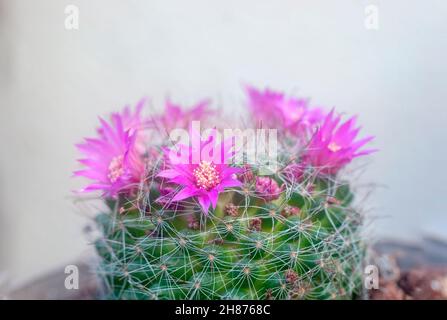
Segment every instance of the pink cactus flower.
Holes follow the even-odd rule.
[[[277,92],[272,91],[267,89],[262,92],[251,86],[246,86],[246,92],[248,96],[248,106],[253,117],[258,122],[260,126],[270,128],[275,128],[283,124],[283,120],[282,110],[278,107],[283,99],[283,95]]]
[[[287,97],[282,93],[267,89],[261,91],[249,86],[246,89],[249,98],[248,105],[255,120],[263,127],[283,129],[287,132],[294,134],[307,134],[319,124],[323,118],[323,111],[319,108],[310,108],[308,100],[300,98]]]
[[[340,125],[341,116],[334,116],[334,110],[332,110],[325,118],[323,123],[312,138],[308,147],[303,156],[303,162],[314,167],[324,174],[334,174],[343,167],[357,157],[378,151],[374,149],[360,150],[364,145],[371,141],[375,137],[371,136],[355,141],[361,127],[355,128],[355,116]]]
[[[252,183],[254,181],[255,177],[252,167],[248,164],[244,164],[243,166],[240,174],[238,174],[238,179],[242,182],[248,184]]]
[[[119,118],[122,124],[124,131],[129,131],[130,136],[135,132],[137,132],[136,140],[135,144],[139,152],[143,154],[145,152],[148,142],[148,138],[147,133],[144,129],[148,128],[148,120],[143,118],[141,114],[143,108],[147,102],[147,98],[142,98],[137,104],[134,111],[132,111],[129,105],[126,105],[121,112],[117,112],[113,113],[111,117],[112,125],[116,127],[117,124],[115,119]],[[104,128],[100,126],[97,130],[98,134],[102,137],[104,137]]]
[[[129,105],[126,105],[120,113],[116,112],[117,113],[112,113],[112,121],[114,126],[118,125],[116,124],[116,118],[119,118],[122,124],[124,131],[133,130],[140,130],[148,123],[142,118],[141,113],[143,108],[147,101],[147,99],[143,97],[137,104],[133,113]],[[104,127],[100,127],[96,130],[100,136],[104,137]]]
[[[233,155],[230,148],[225,147],[225,142],[216,143],[212,135],[207,140],[202,140],[196,133],[195,135],[200,146],[199,148],[185,145],[176,145],[180,148],[169,150],[167,165],[168,169],[161,171],[157,176],[168,179],[168,183],[183,187],[172,199],[172,201],[180,201],[192,197],[196,199],[201,207],[204,214],[207,215],[211,204],[214,210],[217,204],[219,194],[228,188],[241,186],[243,184],[237,179],[236,175],[242,171],[240,168],[231,167],[227,165]],[[214,155],[211,158],[207,152],[205,157],[202,151],[205,147]],[[181,161],[177,158],[179,149],[181,152]],[[215,156],[216,152],[220,154],[220,158]],[[197,162],[192,160],[195,158],[199,161]]]
[[[283,169],[283,171],[284,176],[290,181],[297,182],[303,181],[302,180],[304,174],[305,168],[306,167],[301,164],[293,162],[289,164]]]
[[[109,124],[105,120],[100,119],[101,125],[99,138],[86,138],[84,143],[75,145],[86,157],[77,161],[88,168],[80,170],[74,172],[74,176],[82,176],[96,181],[79,192],[88,192],[97,190],[101,190],[104,196],[111,197],[115,197],[122,191],[130,189],[139,183],[144,172],[144,163],[136,146],[137,131],[126,130],[123,121],[123,116],[116,113],[112,115],[112,120]]]
[[[278,199],[282,191],[282,189],[275,180],[269,177],[257,177],[256,182],[256,187],[255,185],[257,195],[264,199],[265,201],[269,202]]]
[[[209,107],[209,100],[204,100],[198,103],[189,109],[185,110],[179,105],[175,104],[168,100],[165,105],[165,109],[163,114],[158,116],[154,117],[152,122],[154,126],[160,130],[163,130],[169,133],[171,130],[179,128],[188,129],[192,121],[199,121],[215,113]]]

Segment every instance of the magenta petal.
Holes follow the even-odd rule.
[[[356,119],[356,116],[353,116],[338,128],[334,134],[334,135],[339,136],[343,136],[350,132],[351,130],[352,132],[351,128],[353,125]]]
[[[370,153],[370,150],[357,151],[373,139],[373,137],[368,137],[355,141],[360,129],[355,127],[355,116],[343,123],[340,123],[341,117],[339,116],[334,117],[334,109],[326,117],[322,125],[312,139],[307,150],[303,156],[303,161],[308,164],[318,169],[323,173],[334,174],[345,165],[352,161],[353,158]]]
[[[112,127],[103,119],[100,117],[99,119],[102,126],[103,131],[105,135],[107,141],[117,144],[119,144],[119,140],[117,136],[113,131]]]
[[[194,196],[196,192],[197,191],[191,188],[187,187],[180,191],[173,197],[172,201],[180,201],[190,197]]]
[[[374,139],[374,136],[370,136],[365,138],[364,138],[358,141],[352,145],[352,147],[355,151],[356,150],[360,148],[366,144]]]
[[[109,188],[109,186],[105,184],[91,184],[86,187],[80,190],[80,192],[90,192],[98,190],[104,190]]]
[[[106,178],[106,176],[101,172],[93,170],[76,170],[78,171],[74,171],[73,174],[75,176],[82,176],[92,180],[102,180]]]
[[[215,209],[217,205],[218,197],[218,191],[214,189],[212,190],[210,190],[208,194],[210,200],[212,204],[213,209]]]
[[[236,179],[231,178],[227,178],[227,179],[222,180],[219,186],[222,189],[232,187],[238,187],[242,186],[242,182]]]
[[[184,176],[179,175],[179,176],[172,178],[169,182],[187,186],[187,185],[191,185],[191,180],[188,178]]]
[[[242,173],[243,169],[242,168],[230,167],[225,167],[221,172],[222,177],[225,178],[234,174],[237,174]]]
[[[141,181],[141,178],[145,171],[145,165],[139,150],[136,147],[137,134],[130,135],[129,131],[141,123],[139,113],[132,114],[128,106],[120,113],[116,113],[112,114],[110,123],[100,118],[101,127],[96,131],[100,134],[98,138],[86,138],[82,144],[75,145],[85,157],[79,161],[86,169],[74,172],[74,176],[83,176],[96,181],[81,191],[86,192],[96,190],[102,190],[105,197],[114,196],[120,191],[124,189],[133,188]],[[110,176],[112,169],[114,172],[114,177]]]
[[[237,187],[242,185],[242,182],[236,179],[235,174],[241,173],[244,169],[231,167],[220,162],[215,163],[214,159],[210,160],[201,158],[193,159],[199,161],[196,163],[178,163],[173,149],[164,149],[166,164],[169,169],[163,171],[158,175],[169,178],[169,183],[184,187],[171,201],[178,201],[195,196],[204,213],[207,215],[210,205],[216,209],[219,193],[224,191],[228,187]],[[214,131],[212,131],[208,139],[201,139],[201,136],[191,128],[191,133],[196,139],[192,146],[181,145],[180,148],[184,153],[189,155],[200,156],[205,147],[209,148],[209,153],[214,155],[215,150],[222,151],[225,142],[221,141],[218,142],[211,138]],[[199,178],[202,182],[198,183]]]
[[[206,215],[208,215],[208,212],[210,204],[210,199],[206,196],[201,196],[197,198],[200,205],[202,208],[203,213]]]
[[[354,157],[362,156],[364,155],[368,155],[375,152],[379,151],[379,149],[367,149],[365,150],[364,150],[360,152],[354,154]]]
[[[163,170],[158,173],[157,176],[160,177],[171,179],[177,177],[179,175],[178,171],[177,171],[173,169],[165,169],[167,170]]]

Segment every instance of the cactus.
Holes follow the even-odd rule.
[[[334,121],[332,112],[319,120],[319,126],[310,129],[314,133],[308,137],[301,131],[300,138],[308,141],[297,145],[297,130],[284,131],[279,148],[276,171],[268,176],[264,175],[262,162],[228,166],[236,172],[231,178],[238,182],[220,191],[216,205],[204,205],[197,194],[177,200],[181,185],[161,174],[169,165],[166,154],[166,140],[151,146],[151,151],[144,154],[145,166],[140,179],[130,182],[115,193],[109,187],[104,194],[108,210],[95,218],[102,235],[95,243],[100,260],[98,271],[104,285],[105,297],[111,299],[352,299],[362,296],[361,280],[365,250],[361,236],[362,216],[353,206],[353,194],[347,181],[340,177],[339,170],[353,158],[371,151],[356,152],[364,143],[355,143],[353,136],[346,144],[343,135],[352,133],[350,120],[339,130],[326,131],[323,138],[332,138],[318,141],[319,133]],[[210,173],[193,171],[200,192],[210,191]],[[315,148],[326,142],[331,154],[324,156],[329,161],[322,163],[321,153],[316,155]],[[125,124],[125,118],[116,116],[106,131],[121,121]],[[106,164],[110,175],[110,158]],[[103,143],[113,140],[103,137]],[[336,157],[338,149],[345,150]],[[132,176],[127,174],[126,181]]]

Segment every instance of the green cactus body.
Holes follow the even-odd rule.
[[[110,212],[98,215],[96,220],[103,236],[95,242],[101,260],[99,270],[108,298],[113,299],[351,299],[361,296],[361,273],[365,250],[360,237],[361,215],[350,206],[353,197],[348,185],[325,178],[309,175],[306,184],[289,181],[278,173],[275,178],[282,187],[281,195],[275,200],[267,201],[258,197],[250,184],[245,182],[244,188],[231,190],[221,195],[216,209],[204,215],[197,204],[191,200],[182,202],[177,206],[157,204],[157,184],[153,178],[136,197],[122,197],[109,203]],[[303,187],[312,185],[311,191]]]

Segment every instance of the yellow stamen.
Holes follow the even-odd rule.
[[[331,142],[328,146],[328,149],[333,152],[336,152],[340,150],[341,148],[342,150],[342,147],[336,143],[335,142]]]
[[[213,163],[206,161],[201,161],[198,167],[194,169],[193,173],[197,187],[208,191],[213,188],[220,183],[220,178],[219,173],[216,167]]]
[[[124,171],[123,164],[123,157],[121,154],[120,156],[114,157],[111,161],[108,168],[108,176],[109,180],[113,183],[117,181],[119,177],[123,176]]]

